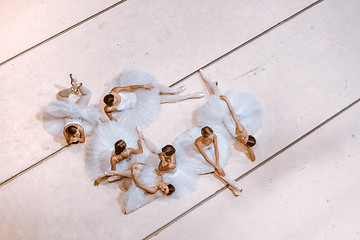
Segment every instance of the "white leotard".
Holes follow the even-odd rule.
[[[120,103],[117,107],[117,110],[121,111],[126,109],[130,109],[134,107],[136,105],[137,99],[136,94],[133,92],[127,92],[123,91],[125,92],[120,92],[119,94],[121,98],[121,102]]]

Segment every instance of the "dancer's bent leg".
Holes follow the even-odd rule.
[[[82,85],[83,86],[80,86],[79,90],[81,94],[80,98],[76,101],[77,104],[82,105],[88,105],[89,102],[91,97],[91,91]]]

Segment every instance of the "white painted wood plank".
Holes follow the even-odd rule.
[[[39,160],[64,145],[64,142],[55,142],[53,138],[44,131],[41,120],[38,115],[40,109],[54,99],[59,87],[69,86],[68,74],[73,73],[75,77],[93,91],[92,103],[98,103],[102,97],[104,84],[122,70],[130,68],[139,68],[154,74],[161,84],[169,84],[183,77],[240,44],[255,36],[269,27],[300,10],[313,1],[276,1],[271,2],[235,1],[220,2],[216,1],[197,2],[189,1],[178,1],[170,3],[164,0],[142,1],[133,0],[104,14],[53,40],[5,64],[0,67],[0,79],[4,79],[0,104],[0,108],[7,112],[3,119],[2,132],[7,138],[0,139],[2,154],[0,164],[0,179],[4,180]],[[17,106],[14,109],[8,106]]]
[[[320,5],[224,59],[205,70],[219,81],[221,88],[225,90],[235,84],[255,95],[264,109],[264,127],[256,136],[259,142],[256,151],[259,163],[346,106],[358,97],[359,82],[357,82],[358,68],[351,68],[351,64],[359,56],[351,53],[346,54],[337,50],[339,37],[350,40],[342,43],[346,46],[356,40],[345,36],[350,36],[356,25],[344,30],[343,23],[357,18],[353,8],[344,8],[340,14],[348,18],[340,18],[338,24],[329,24],[335,10],[340,12],[340,1]],[[128,216],[122,215],[120,203],[120,192],[106,187],[95,188],[91,186],[91,182],[84,169],[82,145],[73,147],[0,189],[0,201],[5,203],[1,209],[3,221],[1,227],[8,236],[30,236],[37,239],[54,238],[97,238],[101,237],[138,239],[146,236],[212,193],[222,185],[209,176],[202,177],[196,192],[185,197],[185,199],[172,201],[158,200]],[[194,110],[201,105],[199,101],[177,104],[178,110],[170,105],[164,106],[159,121],[147,130],[161,144],[166,143],[178,129],[182,130],[190,125],[192,116],[188,114],[191,106]],[[259,197],[256,190],[261,187],[263,182],[246,181],[251,175],[239,183],[245,191],[239,198],[234,198],[227,190],[221,194],[221,200],[237,204],[245,199],[252,190],[258,195],[249,199],[259,205],[267,195]],[[232,156],[226,169],[233,178],[238,176],[255,165],[234,150]],[[321,43],[324,37],[330,39],[327,44],[334,50],[329,51],[311,43],[317,42]],[[199,76],[194,76],[183,83],[187,85],[195,84],[194,89],[201,85]],[[264,66],[266,70],[255,72],[249,75],[243,74],[259,66]],[[327,71],[338,67],[346,69],[331,75]],[[34,218],[39,219],[28,227],[24,224]],[[212,204],[214,214],[222,204]],[[204,217],[196,211],[187,216]],[[319,69],[319,59],[324,57],[324,53],[326,58]],[[320,17],[323,21],[310,21]],[[269,171],[276,177],[279,173]],[[215,201],[209,201],[206,206],[210,205]],[[298,51],[306,47],[307,51]],[[183,119],[177,120],[178,115]],[[39,192],[40,196],[33,194]],[[180,232],[174,231],[180,236]]]
[[[325,239],[333,240],[340,239],[359,239],[359,219],[360,209],[358,205],[360,198],[358,187],[360,179],[358,172],[360,167],[358,147],[360,143],[360,126],[358,122],[360,115],[360,103],[347,111],[282,154],[241,180],[244,190],[239,198],[229,198],[227,193],[223,192],[163,231],[152,239],[170,239],[175,236],[179,239],[292,239],[312,239],[316,240]]]
[[[0,63],[43,41],[81,21],[119,1],[113,0],[97,1],[81,0],[75,1],[65,0],[61,1],[49,0],[19,0],[15,1],[7,0],[0,1],[0,22],[2,23],[0,27]]]

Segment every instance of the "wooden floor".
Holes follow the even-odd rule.
[[[130,0],[125,1],[107,0],[102,1],[4,0],[0,2],[0,67],[2,120],[0,146],[0,239],[259,239],[360,239],[360,193],[359,189],[360,147],[360,67],[360,2],[355,0],[342,1],[338,0],[219,1],[157,0],[150,1]],[[58,90],[69,85],[68,73],[72,73],[94,93],[90,104],[98,104],[104,92],[104,84],[122,70],[137,68],[152,73],[160,83],[170,85],[174,83],[187,86],[187,91],[206,91],[197,72],[201,68],[219,83],[220,88],[224,91],[235,87],[250,92],[259,102],[263,110],[263,126],[257,133],[256,162],[252,163],[240,152],[234,149],[225,170],[244,190],[237,199],[217,181],[210,176],[202,176],[195,192],[189,194],[182,199],[159,199],[129,215],[123,215],[120,190],[106,186],[94,187],[85,169],[85,156],[86,144],[67,147],[64,140],[54,138],[43,129],[40,113],[42,108],[54,99]],[[182,132],[194,125],[193,115],[206,100],[208,96],[203,99],[163,105],[158,121],[145,130],[158,146],[167,144]]]

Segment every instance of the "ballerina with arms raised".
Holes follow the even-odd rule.
[[[57,97],[58,100],[50,103],[44,110],[44,128],[50,133],[57,136],[63,135],[68,144],[85,143],[85,136],[92,131],[99,121],[100,113],[98,109],[88,106],[91,96],[91,92],[81,83],[77,84],[76,81],[70,73],[71,83],[72,87],[58,92]],[[74,103],[69,101],[69,97],[71,94],[80,95],[79,99]]]

